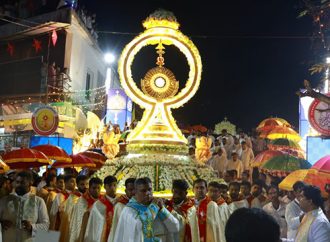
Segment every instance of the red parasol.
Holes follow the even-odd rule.
[[[327,155],[316,162],[308,172],[307,175],[304,180],[306,183],[314,185],[319,187],[324,197],[326,195],[325,186],[326,184],[330,184],[330,155]]]
[[[269,132],[274,128],[278,126],[292,127],[291,126],[286,120],[285,120],[281,118],[269,118],[265,119],[259,124],[257,128],[256,128],[258,132]]]
[[[208,129],[204,126],[202,125],[194,125],[193,127],[192,125],[192,130],[202,132],[202,133],[207,132]]]
[[[71,161],[71,159],[69,155],[61,148],[60,147],[48,144],[49,145],[41,145],[32,147],[32,149],[40,151],[43,153],[50,159],[62,162],[66,162],[70,163]]]
[[[46,165],[49,165],[51,162],[46,155],[39,151],[31,149],[23,148],[25,149],[20,149],[11,151],[6,153],[3,155],[3,159],[8,166],[12,169],[27,169],[33,167],[38,167]]]
[[[102,167],[105,163],[107,159],[107,157],[97,152],[90,151],[86,151],[78,153],[79,154],[80,154],[89,158],[95,163],[97,169]]]
[[[75,167],[96,167],[96,166],[92,159],[81,154],[77,154],[73,155],[70,155],[71,160],[72,158],[72,163],[62,162],[57,161],[53,163],[52,167],[57,168]]]

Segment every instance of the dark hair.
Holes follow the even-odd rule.
[[[125,180],[125,187],[129,186],[127,185],[129,184],[133,184],[133,186],[136,180],[136,178],[129,178]]]
[[[244,172],[243,170],[242,175],[245,174],[248,176],[246,177],[250,177],[250,176],[249,172],[245,171]]]
[[[308,200],[312,200],[313,204],[318,207],[323,207],[323,198],[322,198],[320,189],[318,187],[311,185],[305,185],[303,189],[304,195]]]
[[[228,188],[230,188],[232,186],[234,186],[238,188],[239,190],[240,188],[240,184],[237,182],[231,182],[230,184],[229,182],[229,187]]]
[[[89,182],[89,187],[90,187],[94,184],[98,185],[102,185],[103,183],[101,179],[97,177],[94,177],[90,179]]]
[[[180,179],[175,179],[177,180],[173,180],[172,185],[173,190],[174,188],[182,191],[187,191],[189,187],[189,186],[186,180]]]
[[[241,186],[246,186],[250,188],[251,190],[251,183],[247,181],[242,181],[240,185]]]
[[[117,181],[116,177],[110,175],[106,177],[105,177],[103,182],[105,186],[106,185],[109,185],[114,182],[118,183],[117,182]]]
[[[257,185],[261,187],[262,189],[263,185],[263,181],[259,179],[258,179],[254,181],[252,185],[252,186]]]
[[[277,222],[269,215],[261,209],[255,208],[240,208],[233,212],[233,213],[229,218],[226,225],[225,229],[225,233],[226,241],[229,242],[276,242],[280,241],[280,228]]]
[[[84,181],[89,179],[88,176],[84,175],[78,175],[76,178],[76,183],[78,184],[81,182],[79,181]]]
[[[203,178],[199,178],[193,181],[193,186],[194,188],[196,184],[200,183],[204,183],[205,185],[205,187],[207,187],[207,183],[206,180],[202,179]]]
[[[64,175],[61,174],[57,176],[57,181],[60,180],[64,180],[65,179]]]
[[[67,183],[70,179],[75,178],[77,178],[72,174],[67,174],[69,175],[65,175],[64,178],[64,182]]]
[[[279,190],[278,186],[271,184],[273,185],[270,185],[267,189],[267,195],[269,193],[270,189],[275,189],[279,195]]]
[[[51,174],[51,173],[47,175],[46,180],[46,185],[49,186],[50,186],[50,182],[55,178],[56,178],[56,175],[55,174]]]
[[[33,177],[31,172],[29,171],[21,171],[17,173],[16,176],[17,177],[21,177],[27,179],[28,181],[33,182]]]
[[[140,185],[145,185],[152,184],[152,182],[149,177],[142,177],[144,178],[140,178],[136,179],[135,184],[134,182],[135,187],[139,186]]]
[[[228,189],[228,185],[223,183],[220,183],[220,187],[219,185],[220,189]]]
[[[304,188],[306,185],[305,183],[301,181],[296,181],[298,182],[294,183],[293,188],[294,191],[297,191]]]
[[[208,186],[209,187],[213,187],[220,190],[221,188],[220,183],[215,181],[213,181],[209,183]]]
[[[2,187],[4,183],[8,180],[11,180],[9,178],[3,175],[0,175],[0,187]]]

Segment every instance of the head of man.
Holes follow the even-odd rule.
[[[116,195],[117,185],[117,181],[116,177],[112,176],[108,176],[104,178],[104,187],[106,191],[106,195],[112,198],[114,198]]]
[[[201,200],[205,198],[207,193],[207,183],[204,179],[198,178],[200,179],[196,179],[193,183],[193,189],[195,196],[195,197],[197,200]]]
[[[234,138],[234,143],[235,145],[239,145],[240,144],[239,140],[235,135]]]
[[[249,173],[248,171],[243,171],[241,177],[243,182],[244,181],[249,181],[249,176],[250,178]]]
[[[306,184],[300,181],[297,181],[293,186],[293,194],[295,197],[296,199],[297,197],[298,201],[301,194],[301,192],[306,185]]]
[[[88,187],[89,183],[88,185],[89,178],[87,176],[83,175],[78,175],[76,179],[78,191],[83,194],[84,193],[87,191]]]
[[[222,142],[223,146],[225,146],[227,142],[227,139],[226,138],[222,138]]]
[[[216,202],[221,196],[221,190],[220,183],[216,182],[217,181],[213,181],[209,183],[208,186],[207,191],[208,189],[208,195],[212,200]]]
[[[245,197],[249,196],[251,193],[251,183],[247,181],[242,181],[242,183],[240,185],[240,193]]]
[[[64,177],[65,189],[70,191],[74,191],[76,186],[76,179],[74,175],[73,174],[69,174]]]
[[[95,199],[99,198],[101,190],[102,184],[103,184],[101,179],[97,177],[94,177],[89,180],[89,185],[88,183],[89,187],[88,190],[90,195]]]
[[[247,145],[245,141],[243,141],[241,142],[242,150],[246,150],[247,149]]]
[[[323,198],[322,198],[320,189],[318,187],[310,185],[306,185],[302,190],[301,195],[299,198],[299,204],[303,212],[304,211],[306,213],[313,210],[317,209],[323,206]]]
[[[251,193],[254,197],[258,197],[262,192],[262,181],[258,180],[256,180],[253,184],[251,189]]]
[[[234,162],[238,160],[238,154],[236,152],[232,152],[232,159]]]
[[[280,242],[280,228],[277,222],[269,215],[261,209],[255,208],[250,209],[248,208],[240,208],[233,212],[233,214],[229,218],[226,225],[225,229],[225,233],[226,241],[229,242]]]
[[[64,191],[65,188],[64,175],[58,175],[56,181],[56,188],[62,191]]]
[[[239,197],[240,188],[240,184],[237,182],[231,182],[229,185],[229,194],[231,199],[233,200],[237,200]]]
[[[0,187],[3,193],[3,194],[7,195],[12,192],[12,183],[10,179],[6,176],[0,176]]]
[[[226,136],[228,134],[226,129],[222,129],[221,134],[223,135],[221,136]]]
[[[279,188],[277,186],[272,185],[268,188],[267,192],[268,198],[272,203],[278,203],[279,201]]]
[[[56,186],[57,178],[55,174],[51,173],[49,173],[46,178],[46,186],[49,188],[56,188]]]
[[[136,179],[135,184],[135,197],[138,203],[140,203],[144,205],[148,205],[152,202],[153,198],[153,194],[152,183],[150,179],[151,178],[145,177],[144,178],[140,178]]]
[[[126,196],[130,199],[131,198],[135,195],[135,188],[134,183],[135,185],[136,178],[129,178],[125,180],[125,192]]]
[[[229,183],[233,181],[234,181],[235,178],[234,177],[235,174],[234,174],[233,170],[227,170],[225,173],[224,177],[224,181],[227,183]]]
[[[189,187],[188,182],[182,179],[177,179],[179,180],[173,180],[172,187],[172,189],[173,197],[172,197],[174,204],[179,204],[186,200],[188,192],[187,191]]]
[[[225,200],[228,196],[228,186],[226,184],[222,183],[220,183],[220,191],[221,195]]]
[[[267,176],[265,173],[259,173],[259,180],[263,181],[261,182],[265,184],[266,184]]]
[[[33,182],[33,177],[31,172],[27,171],[22,171],[17,173],[15,181],[15,192],[20,196],[22,196],[30,191],[31,186]]]

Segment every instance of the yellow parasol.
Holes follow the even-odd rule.
[[[279,188],[283,190],[290,191],[294,190],[293,189],[293,185],[298,181],[304,181],[305,178],[308,172],[308,169],[300,169],[302,170],[298,170],[294,171],[291,173],[286,177],[284,179],[279,185]]]

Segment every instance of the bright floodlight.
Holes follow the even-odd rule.
[[[111,53],[106,53],[104,57],[105,62],[109,64],[113,63],[115,60],[115,56]]]
[[[330,57],[327,57],[326,59],[326,63],[329,64],[330,64]]]

